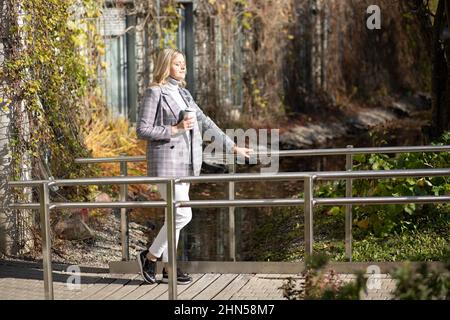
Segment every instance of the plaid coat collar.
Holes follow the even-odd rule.
[[[175,118],[178,118],[179,114],[181,111],[181,109],[175,101],[170,94],[168,90],[165,86],[161,86],[161,92],[163,96],[163,97],[167,103]],[[187,106],[193,108],[193,100],[187,90],[183,88],[179,88],[179,91]]]

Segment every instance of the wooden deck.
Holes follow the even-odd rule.
[[[79,288],[71,287],[74,282],[69,279],[75,274],[65,272],[64,268],[56,267],[53,273],[55,299],[100,300],[155,300],[168,299],[168,285],[160,282],[161,275],[157,276],[157,283],[152,285],[144,283],[139,275],[121,274],[110,274],[107,269],[94,268],[82,270]],[[210,300],[249,299],[283,299],[282,292],[279,288],[288,275],[246,274],[223,274],[208,273],[204,274],[191,274],[194,280],[191,284],[178,286],[178,300]],[[5,300],[17,299],[26,300],[44,299],[44,289],[42,268],[33,263],[11,262],[2,261],[0,265],[0,299]]]
[[[74,282],[69,279],[75,274],[66,272],[68,266],[54,265],[53,279],[54,283],[54,298],[60,300],[168,300],[168,285],[160,282],[161,275],[157,276],[157,283],[152,285],[144,283],[139,274],[111,274],[107,268],[81,268],[80,278],[81,282],[78,288],[70,287]],[[283,300],[283,294],[280,288],[289,277],[300,278],[294,274],[263,274],[209,273],[192,273],[193,282],[187,285],[178,285],[178,300]],[[44,299],[43,271],[41,267],[36,263],[13,261],[0,261],[0,300],[35,300]],[[367,295],[366,299],[387,299],[394,286],[393,280],[384,275],[382,289]],[[341,275],[349,280],[353,275]]]

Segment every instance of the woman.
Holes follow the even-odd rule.
[[[238,153],[248,158],[252,149],[237,147],[233,141],[223,133],[211,119],[204,114],[200,108],[194,101],[189,91],[184,88],[186,72],[185,58],[183,53],[174,49],[166,48],[159,53],[154,72],[154,79],[152,85],[147,89],[140,111],[136,130],[139,138],[147,140],[148,176],[173,177],[199,175],[202,162],[202,134],[208,130],[212,131],[214,138],[222,141],[227,152]],[[167,229],[165,222],[150,248],[140,253],[138,258],[141,274],[146,282],[155,284],[156,259],[162,256],[162,261],[167,264],[168,260]],[[175,226],[176,232],[176,244],[178,244],[180,230],[189,223],[192,217],[191,208],[176,208]],[[189,183],[175,184],[175,201],[189,201]],[[192,282],[192,278],[178,269],[177,274],[177,284],[187,284]],[[157,186],[162,198],[166,201],[166,184],[158,184]],[[164,266],[162,281],[168,283],[168,274]],[[185,116],[191,114],[195,116]]]

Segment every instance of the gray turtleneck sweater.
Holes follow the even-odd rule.
[[[188,107],[187,106],[179,91],[179,81],[169,76],[167,84],[167,88],[169,89],[169,93],[174,100],[181,109],[184,110]]]

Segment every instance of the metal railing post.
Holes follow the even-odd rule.
[[[54,300],[52,269],[51,246],[50,221],[50,206],[49,187],[47,181],[40,186],[39,190],[40,212],[41,235],[42,241],[43,272],[44,274],[44,283],[45,299],[50,300]]]
[[[129,234],[128,217],[126,208],[120,208],[121,216],[121,233],[122,255],[122,261],[129,261]],[[128,195],[128,185],[123,183],[120,187],[120,201],[124,202],[127,201]],[[127,177],[127,160],[123,159],[120,162],[120,176]],[[125,158],[127,154],[121,154],[121,158]]]
[[[236,262],[236,250],[235,215],[235,207],[233,206],[228,207],[229,215],[229,252],[229,256],[232,261]],[[229,200],[235,200],[235,181],[229,181],[228,186],[228,196]],[[236,170],[234,158],[233,156],[233,160],[229,165],[228,163],[229,169],[229,173],[234,175]]]
[[[352,259],[352,205],[346,205],[345,208],[345,256],[351,263]],[[346,197],[351,199],[352,195],[352,184],[353,180],[349,177],[346,181]],[[346,171],[352,171],[353,163],[353,154],[346,154]],[[351,145],[346,146],[350,149],[354,147]]]
[[[314,205],[313,198],[313,176],[310,176],[304,179],[304,227],[305,255],[312,255],[313,251],[313,209]]]
[[[177,300],[177,272],[176,249],[176,241],[175,218],[175,209],[176,211],[174,200],[175,192],[175,185],[174,180],[170,180],[167,184],[167,208],[166,223],[167,227],[168,247],[168,274],[169,282],[168,284],[169,300]]]

